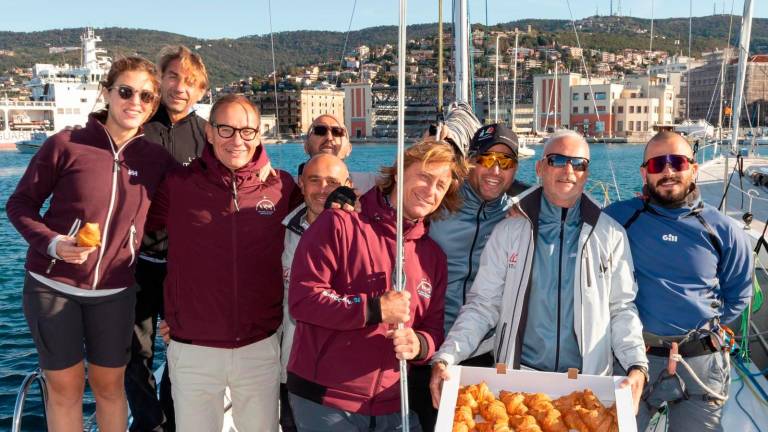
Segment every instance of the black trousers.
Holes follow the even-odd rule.
[[[408,376],[409,398],[409,408],[418,415],[423,432],[433,432],[437,418],[438,411],[433,407],[429,385],[432,369],[431,365],[411,366]],[[494,367],[494,362],[491,353],[486,353],[466,360],[460,364],[463,366]]]
[[[130,428],[130,432],[175,432],[175,426],[173,404],[167,362],[160,384],[160,398],[157,397],[157,384],[153,374],[154,367],[155,341],[158,316],[162,316],[163,306],[163,284],[166,274],[166,264],[154,263],[138,258],[136,270],[136,279],[138,284],[135,321],[131,351],[131,358],[126,368],[125,377],[126,394],[133,418]]]

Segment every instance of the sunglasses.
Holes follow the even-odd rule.
[[[517,165],[517,160],[513,157],[507,154],[498,152],[487,152],[477,156],[476,161],[477,164],[486,168],[491,169],[498,163],[500,170],[507,170],[513,168]]]
[[[333,137],[342,137],[346,135],[346,132],[344,128],[336,126],[314,125],[312,128],[312,133],[320,136],[324,136],[330,131]]]
[[[555,153],[544,156],[549,166],[557,168],[564,168],[568,164],[570,164],[573,170],[579,172],[586,171],[590,162],[588,158],[580,157],[575,157]]]
[[[142,103],[149,104],[153,103],[156,97],[156,96],[153,92],[146,90],[139,91],[129,86],[125,85],[121,85],[116,88],[118,92],[119,97],[124,100],[129,100],[133,98],[134,94],[138,94],[140,99]],[[116,87],[111,87],[107,90],[112,91]]]
[[[244,128],[235,128],[231,126],[224,124],[217,124],[213,123],[212,126],[216,128],[217,132],[220,137],[225,139],[233,137],[236,132],[238,132],[241,138],[245,141],[251,141],[255,139],[259,132],[258,128],[252,128],[248,127]]]
[[[695,160],[684,155],[668,154],[651,158],[644,162],[640,167],[645,167],[648,173],[653,174],[658,174],[663,172],[668,164],[674,171],[684,171],[690,169],[690,164],[695,162]]]

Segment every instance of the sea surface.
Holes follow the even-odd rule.
[[[17,391],[25,375],[37,368],[37,356],[23,314],[21,296],[24,272],[23,267],[27,245],[10,224],[6,215],[5,204],[25,170],[32,156],[10,151],[0,152],[0,231],[0,318],[0,430],[10,430]],[[591,151],[590,180],[587,187],[599,202],[603,201],[605,188],[612,200],[630,198],[640,190],[639,165],[642,159],[643,146],[627,144],[619,145],[592,144]],[[395,145],[378,144],[355,145],[348,161],[350,171],[369,172],[378,171],[381,166],[393,164],[396,151]],[[273,166],[296,174],[297,165],[306,159],[302,144],[266,145]],[[34,389],[27,400],[23,425],[25,431],[45,430],[39,393]],[[542,146],[534,146],[537,155],[520,163],[517,178],[530,184],[535,183],[535,161],[541,154]],[[84,409],[87,415],[94,410],[93,398],[87,395]],[[164,360],[162,353],[157,361]]]

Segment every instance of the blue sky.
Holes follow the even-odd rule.
[[[161,30],[204,38],[238,37],[248,35],[269,33],[268,0],[132,0],[128,1],[92,0],[54,0],[18,1],[4,0],[0,17],[0,31],[31,31],[85,26],[104,27],[115,26]],[[329,0],[322,2],[307,0],[272,0],[272,23],[275,31],[294,30],[318,30],[347,31],[354,0]],[[488,0],[488,22],[492,24],[526,18],[570,18],[566,0]],[[377,25],[396,25],[398,20],[398,0],[357,0],[352,30]],[[408,7],[408,23],[437,22],[437,0],[410,0]],[[744,0],[693,0],[693,16],[711,15],[715,5],[719,14],[724,8],[730,13],[732,2],[735,15],[741,15]],[[689,13],[689,0],[654,0],[655,17],[687,17]],[[572,10],[576,18],[594,15],[597,9],[601,15],[608,15],[610,0],[570,0]],[[651,0],[613,0],[615,10],[621,1],[622,14],[647,18],[651,18]],[[485,0],[469,0],[471,21],[485,23]],[[768,17],[768,0],[753,0],[756,17]],[[451,0],[443,0],[446,20],[450,20]]]

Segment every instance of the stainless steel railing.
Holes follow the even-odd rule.
[[[45,417],[45,412],[47,400],[47,389],[45,379],[43,372],[39,367],[25,377],[18,391],[14,411],[12,427],[12,432],[21,432],[21,426],[23,414],[23,411],[27,396],[33,383],[37,383],[39,387],[42,398],[43,406],[43,413]]]

